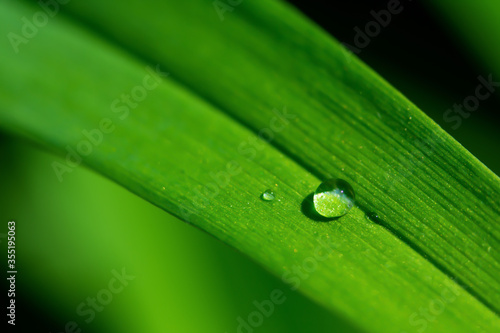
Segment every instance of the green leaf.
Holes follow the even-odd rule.
[[[165,1],[160,3],[134,0],[126,3],[88,1],[71,3],[64,8],[71,16],[60,12],[15,51],[8,39],[3,39],[0,57],[0,125],[6,130],[17,133],[67,155],[68,165],[53,164],[61,180],[70,176],[80,154],[84,163],[149,201],[230,244],[329,309],[349,318],[367,332],[417,331],[425,327],[428,332],[488,332],[500,328],[498,313],[500,301],[499,264],[499,179],[398,92],[300,14],[280,2],[259,1],[245,2],[225,13],[221,22],[210,1]],[[325,178],[343,178],[354,187],[358,206],[341,219],[323,223],[310,209],[309,196]],[[40,8],[5,2],[0,14],[1,30],[22,34],[23,16],[31,18]],[[267,203],[259,197],[269,187],[275,192],[276,199]],[[368,212],[375,212],[378,218],[367,219]]]

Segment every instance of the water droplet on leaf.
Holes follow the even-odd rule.
[[[316,212],[325,217],[331,218],[340,217],[348,213],[353,206],[355,196],[354,191],[350,184],[344,180],[340,179],[329,179],[320,184],[316,191],[315,190],[313,201]]]
[[[271,201],[275,199],[275,196],[272,190],[271,189],[267,189],[267,190],[263,192],[261,196],[262,200],[267,201]]]
[[[367,212],[369,213],[365,213],[367,214],[365,215],[367,219],[372,221],[377,222],[377,221],[379,218],[378,214],[374,212]]]

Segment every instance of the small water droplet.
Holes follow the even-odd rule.
[[[275,199],[275,196],[272,190],[271,189],[267,189],[267,190],[263,192],[261,196],[262,200],[267,201],[271,201]]]
[[[353,188],[345,180],[339,179],[329,179],[320,184],[316,191],[315,190],[313,201],[315,210],[321,215],[329,218],[340,217],[348,213],[353,206],[355,197]]]
[[[379,218],[378,214],[374,212],[370,212],[366,213],[365,217],[369,220],[376,222]]]

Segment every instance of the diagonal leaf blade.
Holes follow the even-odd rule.
[[[168,2],[146,6],[140,1],[131,1],[126,6],[88,1],[69,5],[68,9],[83,20],[91,24],[127,49],[152,62],[158,62],[172,70],[173,77],[257,133],[270,125],[276,105],[291,105],[298,115],[287,130],[273,135],[271,142],[320,179],[339,176],[355,184],[359,203],[365,210],[377,212],[382,224],[467,288],[471,293],[498,313],[500,301],[500,255],[497,250],[500,237],[500,182],[496,176],[400,94],[320,30],[279,2],[257,1],[240,5],[220,23],[205,1],[199,1],[198,5]],[[142,24],[122,26],[124,21],[136,21]],[[165,13],[177,13],[166,20]],[[195,18],[187,26],[185,18]],[[106,16],[109,11],[115,13],[111,19]],[[179,34],[176,27],[183,27],[183,33]]]

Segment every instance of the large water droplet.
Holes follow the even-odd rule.
[[[267,190],[263,192],[261,196],[262,200],[267,201],[271,201],[275,199],[275,196],[272,190],[271,189],[267,189]]]
[[[315,192],[313,200],[315,209],[322,216],[330,218],[340,217],[348,213],[353,206],[355,196],[353,188],[345,180],[339,179],[329,179],[320,184]]]

